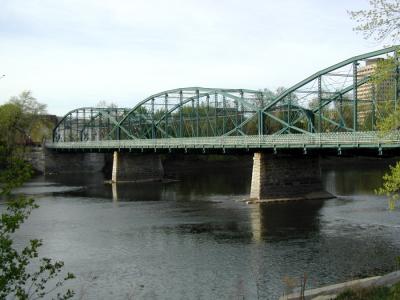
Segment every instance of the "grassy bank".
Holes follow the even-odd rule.
[[[400,300],[400,282],[391,287],[377,287],[362,289],[354,289],[345,291],[337,296],[337,300]]]

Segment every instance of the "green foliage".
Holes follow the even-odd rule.
[[[16,105],[20,107],[22,111],[26,114],[33,115],[45,114],[47,105],[45,104],[39,103],[35,97],[33,97],[32,92],[29,90],[25,90],[18,96],[14,96],[10,98],[9,102]]]
[[[400,283],[398,283],[391,287],[377,287],[362,289],[347,290],[343,292],[337,296],[336,300],[396,300],[400,299]]]
[[[390,209],[394,209],[395,207],[396,201],[398,201],[399,197],[398,193],[400,189],[400,162],[397,162],[395,166],[390,166],[390,172],[385,174],[383,177],[383,186],[376,190],[376,193],[382,195],[386,195],[389,199],[389,205]]]
[[[389,132],[394,130],[398,130],[400,129],[399,124],[400,126],[400,110],[398,109],[397,109],[390,113],[385,117],[383,118],[379,118],[377,122],[377,129],[382,132],[384,133]]]
[[[118,106],[114,102],[110,102],[105,100],[102,100],[100,101],[96,104],[97,109],[98,108],[117,108]]]
[[[28,244],[20,251],[14,247],[12,236],[29,216],[33,210],[39,206],[33,200],[22,195],[16,196],[11,195],[12,189],[21,185],[31,176],[31,168],[20,159],[12,155],[12,149],[2,146],[0,149],[0,199],[7,201],[7,208],[2,213],[0,217],[0,299],[7,299],[11,297],[19,299],[36,299],[51,295],[67,281],[74,278],[74,274],[68,273],[61,279],[56,278],[61,274],[64,263],[60,261],[53,262],[50,258],[39,258],[39,249],[42,245],[42,241],[37,239],[30,240]],[[68,290],[64,293],[58,293],[55,295],[56,299],[69,299],[73,297],[74,293],[72,290]],[[53,286],[48,288],[49,283]]]
[[[400,270],[400,256],[397,256],[396,259],[396,269],[399,270]]]
[[[23,91],[19,96],[15,96],[10,98],[8,104],[2,106],[8,106],[6,105],[17,107],[21,113],[15,119],[16,124],[15,129],[19,132],[20,138],[20,142],[33,141],[37,141],[41,142],[43,135],[42,131],[39,129],[46,128],[50,128],[52,125],[47,118],[44,118],[43,115],[47,113],[46,110],[46,104],[39,103],[35,97],[34,98],[31,91]]]
[[[394,57],[389,57],[386,59],[378,62],[376,70],[371,80],[371,81],[378,91],[376,93],[378,97],[376,110],[377,114],[376,128],[383,134],[400,129],[400,110],[398,106],[395,106],[395,85],[394,85],[396,65],[396,61]],[[383,176],[383,184],[380,188],[376,190],[376,193],[380,195],[386,195],[389,200],[389,208],[394,209],[399,198],[400,184],[400,162],[397,162],[395,166],[390,166],[390,171]]]
[[[31,167],[25,163],[22,159],[17,156],[12,154],[12,149],[10,149],[0,145],[0,200],[5,197],[9,197],[12,190],[13,189],[20,186],[25,182],[31,177],[32,173]]]
[[[10,147],[16,143],[18,139],[19,133],[20,121],[22,117],[22,111],[20,107],[14,104],[8,103],[10,104],[5,104],[0,106],[0,143],[8,147]]]
[[[400,28],[400,0],[370,0],[370,9],[349,12],[351,18],[359,24],[354,29],[354,30],[362,33],[365,38],[373,38],[378,41],[383,41],[387,39],[394,41],[398,41],[400,32],[398,29]]]

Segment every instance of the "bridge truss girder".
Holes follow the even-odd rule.
[[[83,141],[96,141],[108,139],[118,139],[118,136],[111,136],[112,129],[118,126],[119,120],[130,110],[126,108],[106,108],[84,107],[69,111],[57,124],[53,131],[53,142],[60,142]]]
[[[121,108],[82,108],[71,111],[61,120],[54,130],[54,141],[114,140],[195,137],[239,136],[272,134],[277,135],[290,133],[347,132],[362,130],[375,130],[376,115],[379,105],[375,88],[371,81],[371,74],[363,71],[370,58],[381,58],[385,55],[392,55],[397,62],[397,46],[353,57],[318,72],[271,98],[270,93],[253,90],[192,87],[174,89],[155,94],[143,100],[131,109]],[[397,63],[387,88],[395,90],[393,94],[393,108],[397,107],[398,91],[398,70]]]

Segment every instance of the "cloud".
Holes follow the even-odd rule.
[[[345,58],[375,49],[380,46],[367,43],[351,31],[352,24],[347,15],[346,9],[356,9],[363,5],[364,1],[354,1],[351,5],[343,1],[328,2],[316,1],[213,1],[209,0],[199,1],[162,1],[148,0],[144,1],[64,0],[53,1],[49,0],[0,0],[2,7],[0,14],[0,72],[8,76],[0,81],[0,101],[4,101],[25,89],[31,89],[39,100],[48,104],[50,112],[62,114],[76,107],[94,105],[100,100],[112,100],[122,106],[130,107],[147,96],[165,89],[186,86],[239,87],[257,89],[291,85],[316,71]]]

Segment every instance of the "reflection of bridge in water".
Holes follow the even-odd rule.
[[[163,168],[159,154],[172,152],[213,153],[237,153],[250,151],[255,153],[251,194],[251,198],[316,198],[328,196],[321,192],[318,157],[321,152],[333,155],[341,155],[347,153],[377,155],[396,154],[400,140],[397,132],[381,135],[376,132],[376,120],[388,111],[397,109],[398,99],[398,65],[393,63],[393,74],[389,75],[381,87],[371,83],[372,73],[365,71],[369,60],[391,55],[397,62],[397,46],[385,49],[357,56],[321,70],[277,95],[261,91],[242,89],[199,88],[180,88],[155,94],[140,102],[133,109],[119,108],[79,108],[68,113],[55,127],[52,142],[45,144],[53,156],[62,155],[66,157],[65,152],[75,152],[77,156],[86,153],[106,153],[114,150],[113,181],[135,181],[162,178]],[[383,105],[382,96],[392,100]]]

